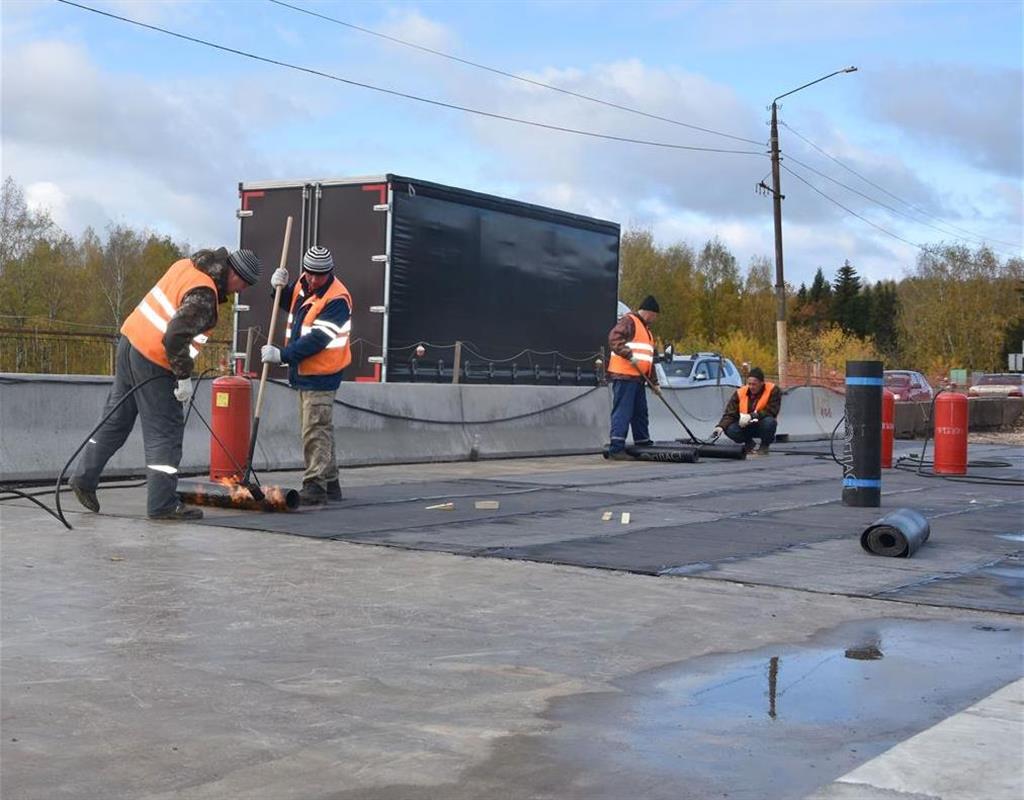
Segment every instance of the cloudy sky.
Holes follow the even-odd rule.
[[[290,2],[340,20],[559,87],[740,138],[729,138],[635,115],[443,59],[269,2],[82,1],[84,5],[331,75],[480,110],[616,136],[750,153],[698,152],[601,140],[500,121],[403,99],[226,53],[48,0],[2,2],[2,170],[72,233],[114,221],[151,228],[197,246],[235,242],[238,181],[401,174],[508,196],[650,229],[664,244],[720,237],[742,261],[774,253],[771,203],[754,186],[769,175],[767,107],[774,97],[849,64],[860,71],[839,75],[781,101],[784,210],[787,279],[799,284],[821,266],[830,274],[846,257],[871,279],[899,276],[915,259],[915,243],[985,240],[1003,256],[1022,254],[1022,29],[1022,2],[615,2]]]

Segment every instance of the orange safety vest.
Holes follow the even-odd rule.
[[[216,285],[211,277],[197,268],[191,260],[186,258],[176,261],[139,303],[125,320],[121,328],[121,333],[126,336],[134,348],[152,362],[170,370],[170,364],[163,341],[169,322],[179,309],[185,295],[194,288],[207,287],[217,295]],[[213,328],[195,336],[189,346],[189,354],[193,359],[199,354],[199,349],[208,339]]]
[[[301,327],[301,335],[306,335],[316,329],[328,334],[331,340],[322,351],[300,361],[297,368],[300,375],[329,375],[339,372],[351,363],[350,336],[353,307],[350,293],[341,281],[334,277],[322,297],[315,294],[305,299],[300,280],[294,286],[285,335],[285,346],[289,343],[297,305],[307,308]],[[341,326],[317,318],[327,304],[335,299],[344,299],[350,308],[350,318]]]
[[[628,359],[612,353],[607,366],[607,372],[633,377],[638,377],[637,368],[646,376],[650,375],[653,367],[654,351],[654,339],[647,326],[637,314],[629,313],[634,322],[634,340],[626,343],[634,358],[639,362],[635,367]]]
[[[766,381],[755,408],[755,413],[763,410],[767,405],[775,385]],[[749,413],[749,387],[743,386],[737,390],[739,413]]]

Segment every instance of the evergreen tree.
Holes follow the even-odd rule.
[[[873,300],[869,316],[869,332],[874,338],[877,350],[891,366],[901,361],[901,346],[899,321],[900,311],[900,303],[895,282],[880,282],[875,285]]]
[[[843,331],[857,335],[864,335],[866,324],[864,317],[864,306],[861,294],[861,281],[854,268],[847,259],[838,271],[833,286],[833,292],[831,304],[831,320],[840,326]]]
[[[810,301],[816,303],[823,301],[829,301],[831,298],[831,286],[825,278],[822,268],[820,266],[817,270],[808,294]]]

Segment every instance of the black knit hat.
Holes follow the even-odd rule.
[[[765,379],[764,371],[760,368],[755,366],[750,369],[748,373],[748,377],[754,377],[762,381],[766,380]]]
[[[313,246],[303,255],[302,266],[303,270],[309,273],[318,274],[323,274],[332,273],[334,266],[332,255],[328,249],[320,246]]]
[[[660,307],[653,295],[648,295],[640,305],[638,310],[647,310],[656,313],[660,313]]]
[[[247,249],[241,249],[235,251],[228,256],[228,262],[237,274],[251,286],[258,282],[262,268],[260,260],[253,252]]]

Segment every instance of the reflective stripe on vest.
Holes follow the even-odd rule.
[[[351,363],[350,341],[352,305],[350,293],[342,282],[334,276],[323,296],[312,295],[306,299],[300,281],[296,283],[293,293],[285,339],[286,346],[291,338],[297,307],[307,307],[300,329],[300,335],[305,336],[317,330],[326,335],[330,339],[323,350],[299,362],[297,371],[301,375],[329,375],[339,372]],[[344,299],[349,306],[350,318],[341,326],[327,320],[317,319],[328,303],[337,299]]]
[[[194,288],[206,287],[217,293],[215,283],[211,277],[197,268],[190,259],[181,259],[173,264],[124,321],[121,331],[129,340],[134,348],[151,361],[167,369],[171,369],[163,341],[169,322],[177,312],[185,295]],[[189,356],[194,359],[198,356],[200,347],[207,342],[212,329],[194,336],[189,346]]]
[[[612,353],[608,363],[607,372],[633,377],[637,377],[638,369],[645,375],[650,375],[653,367],[654,355],[654,342],[651,333],[640,317],[635,314],[630,313],[634,323],[634,339],[626,344],[639,364],[635,366],[627,359]]]
[[[767,406],[772,392],[775,386],[774,384],[766,381],[761,394],[755,407],[755,412],[763,411]],[[749,413],[749,389],[746,385],[737,389],[738,403],[739,413]]]

